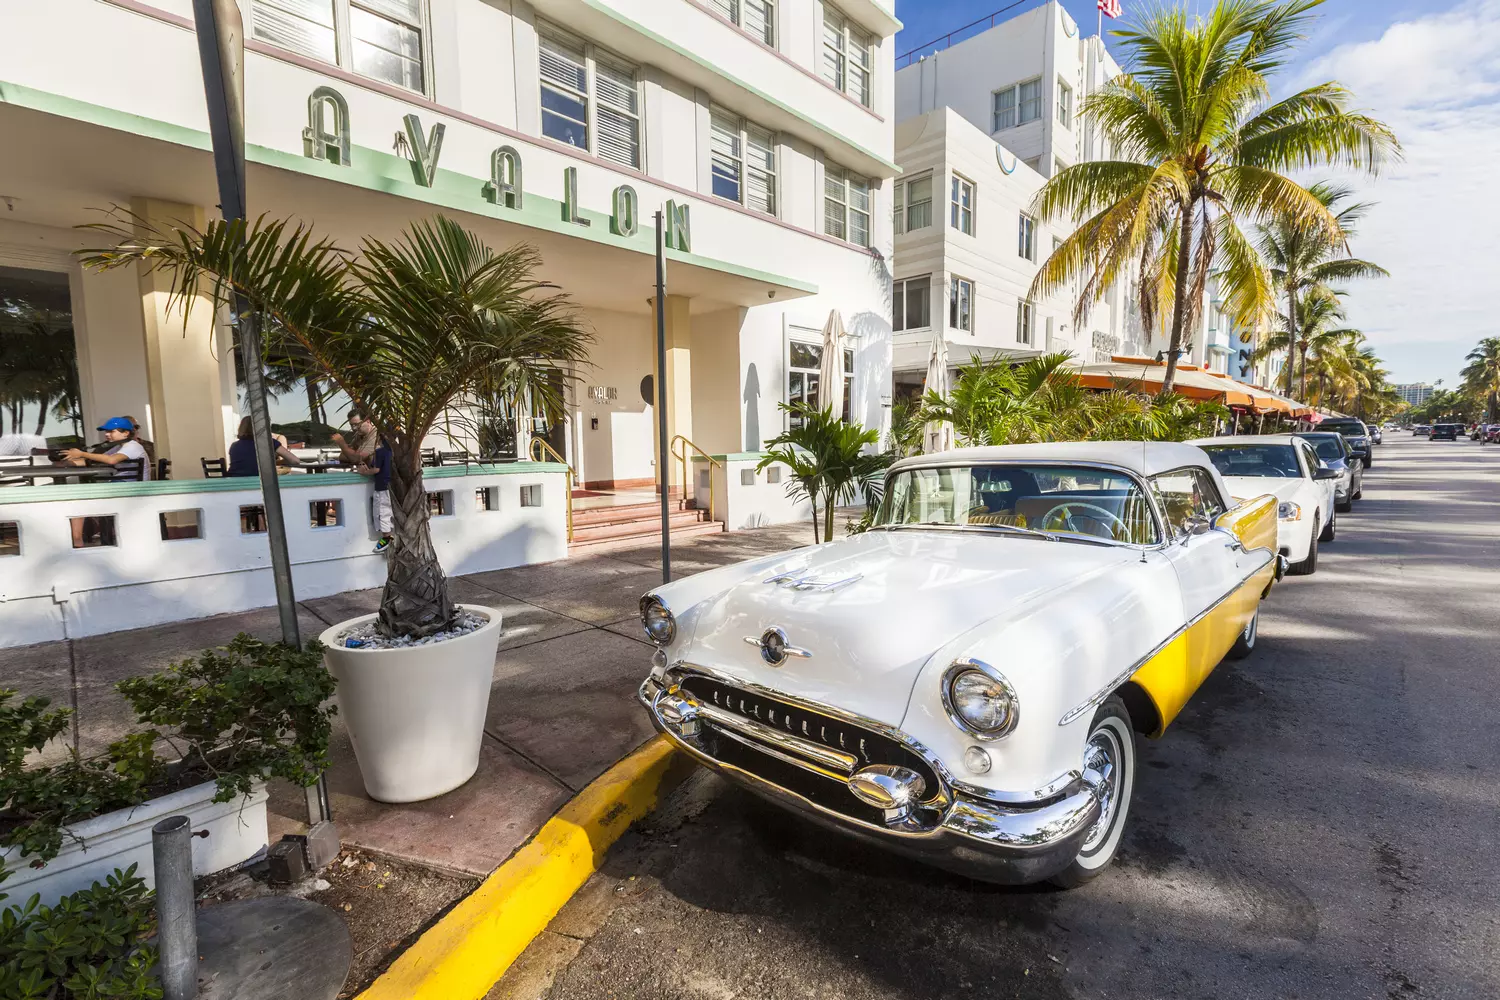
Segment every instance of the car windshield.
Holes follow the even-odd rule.
[[[1365,427],[1358,421],[1324,421],[1320,426],[1320,430],[1355,436],[1363,436],[1367,433]]]
[[[1142,545],[1154,544],[1159,540],[1149,501],[1134,479],[1122,472],[1092,467],[1021,464],[996,464],[906,470],[892,475],[874,525],[878,527],[951,526],[997,529],[1015,528],[1045,532],[1060,538],[1083,537]]]
[[[1313,446],[1319,458],[1325,461],[1342,460],[1344,456],[1343,448],[1338,438],[1334,437],[1319,436],[1307,438]]]
[[[1302,474],[1294,448],[1288,444],[1246,444],[1239,445],[1207,446],[1203,448],[1222,476],[1290,478],[1300,478]]]

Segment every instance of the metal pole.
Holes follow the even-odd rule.
[[[658,467],[661,513],[662,567],[663,583],[671,583],[669,521],[669,478],[666,370],[664,217],[662,210],[655,212],[656,234],[656,273],[655,302],[657,331],[658,411],[657,415],[659,452]],[[684,497],[687,486],[684,482]]]
[[[242,17],[236,0],[192,0],[222,214],[226,222],[246,220],[246,176],[244,146],[244,38]],[[258,469],[283,643],[300,649],[301,641],[276,463],[276,446],[272,436],[262,362],[262,347],[256,314],[238,297],[234,308]],[[311,827],[332,819],[326,780],[321,775],[316,786],[305,790]]]
[[[191,847],[192,832],[188,816],[177,815],[161,820],[152,828],[152,841],[159,951],[159,973],[165,1000],[194,1000],[197,994],[198,950]]]

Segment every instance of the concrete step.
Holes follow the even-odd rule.
[[[648,521],[655,525],[660,523],[660,505],[655,503],[581,509],[574,509],[573,516],[575,529],[582,526],[601,526]],[[693,523],[706,519],[706,512],[693,509],[682,510],[675,501],[669,504],[669,520],[673,523]]]
[[[660,533],[660,520],[658,511],[651,516],[616,521],[584,523],[574,522],[574,539],[587,538],[595,539]],[[671,513],[668,521],[670,529],[675,532],[707,522],[694,511]]]
[[[660,537],[659,522],[646,522],[642,521],[623,525],[612,525],[605,528],[575,526],[574,537],[570,545],[570,551],[596,551],[613,546],[637,545],[643,539]],[[672,540],[707,534],[723,533],[724,527],[722,523],[709,521],[697,521],[670,524]]]

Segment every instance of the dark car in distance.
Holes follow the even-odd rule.
[[[1433,424],[1430,436],[1431,441],[1443,440],[1456,441],[1463,430],[1463,425],[1454,423]]]
[[[1372,441],[1369,429],[1362,421],[1352,418],[1335,418],[1325,418],[1317,426],[1317,432],[1339,433],[1345,438],[1354,454],[1358,456],[1366,469],[1372,465]]]

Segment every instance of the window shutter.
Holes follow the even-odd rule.
[[[710,0],[710,7],[716,12],[735,23],[739,23],[739,7],[738,0]]]
[[[773,134],[752,124],[746,124],[746,145],[747,183],[746,206],[770,214],[776,214],[776,155]]]
[[[713,180],[713,194],[737,202],[741,201],[744,195],[742,166],[743,155],[740,137],[740,122],[737,117],[716,109],[711,109],[711,133],[710,137],[711,169]]]
[[[336,62],[337,58],[334,25],[333,0],[255,0],[252,10],[254,37],[283,48],[327,62]]]
[[[558,39],[543,35],[539,38],[540,52],[540,70],[543,80],[553,83],[581,95],[586,94],[587,84],[585,59],[582,49],[573,47]]]
[[[598,155],[633,168],[640,168],[640,136],[638,110],[638,95],[634,72],[602,61],[596,61],[595,83],[598,105],[596,110]]]
[[[743,0],[743,18],[742,25],[744,29],[768,45],[774,45],[775,40],[774,21],[774,6],[771,0]]]

